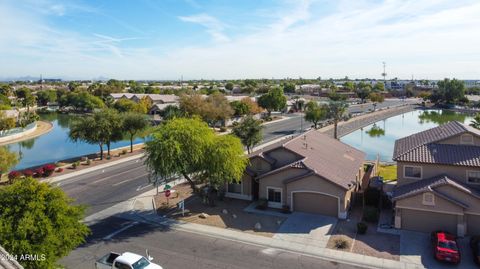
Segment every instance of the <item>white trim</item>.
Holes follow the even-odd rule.
[[[282,208],[283,202],[283,188],[280,187],[266,186],[266,196],[268,203],[268,207],[277,208]],[[272,202],[268,201],[268,197],[269,189],[278,190],[279,190],[281,195],[280,196],[280,203],[274,202]]]
[[[341,208],[340,203],[340,199],[338,196],[334,196],[334,195],[322,192],[307,190],[297,190],[295,191],[291,191],[290,194],[290,210],[293,211],[294,211],[294,194],[297,193],[311,193],[320,194],[332,197],[337,199],[337,217],[341,219],[346,219],[347,215],[347,212],[341,212],[340,209]]]
[[[245,200],[251,201],[252,200],[252,196],[251,195],[241,194],[226,192],[225,195],[225,197],[232,198],[236,199]]]
[[[467,170],[466,173],[466,183],[473,185],[480,185],[480,182],[478,183],[469,182],[469,173],[471,172],[475,172],[480,173],[480,171],[478,170]]]
[[[410,207],[400,206],[396,206],[396,208],[403,209],[408,209],[413,210],[424,211],[428,212],[444,214],[457,215],[463,216],[464,215],[463,211],[462,213],[456,213],[443,211],[423,209]]]
[[[465,133],[461,135],[460,138],[460,144],[465,145],[474,145],[474,139],[473,135],[468,133]],[[469,142],[463,142],[463,137],[467,137],[467,136],[471,137],[471,141]]]
[[[422,204],[424,205],[431,206],[435,206],[435,195],[433,193],[429,192],[424,192],[422,195]],[[430,195],[431,197],[431,201],[426,201],[425,198],[426,195]]]
[[[423,168],[422,166],[408,165],[404,165],[403,168],[403,177],[406,179],[412,179],[419,180],[423,179]],[[420,168],[420,176],[419,178],[415,177],[410,177],[406,176],[405,172],[405,168],[408,168],[406,167],[419,168]]]

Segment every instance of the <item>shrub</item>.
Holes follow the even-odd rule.
[[[43,168],[39,168],[35,169],[34,173],[35,177],[39,177],[43,176],[44,172]]]
[[[32,177],[34,173],[32,170],[25,170],[24,172],[23,170],[23,175],[27,177]]]
[[[365,234],[367,230],[368,226],[366,223],[362,222],[358,222],[357,225],[357,232],[360,234]]]
[[[219,132],[226,132],[227,130],[227,128],[222,126],[222,128],[221,126],[219,130],[221,131]]]
[[[266,199],[259,199],[258,201],[258,205],[256,207],[257,209],[264,210],[266,209],[268,204],[268,200]]]
[[[12,181],[19,178],[22,176],[22,173],[18,171],[12,171],[8,174],[8,178],[10,182],[14,182]]]
[[[111,158],[110,154],[109,156],[108,154],[106,157],[106,160],[110,160]]]
[[[62,168],[57,168],[56,171],[58,173],[60,173],[64,171],[64,169]]]
[[[123,154],[121,155],[123,155],[127,154],[127,150],[125,149],[123,149],[121,153]]]
[[[75,162],[71,164],[72,168],[75,169],[76,169],[78,165],[77,162]]]
[[[347,240],[343,238],[338,238],[334,240],[334,244],[335,248],[340,249],[345,249],[349,247],[349,244]]]
[[[374,223],[378,221],[379,215],[378,208],[368,206],[364,208],[363,215],[363,219],[364,221]]]
[[[271,121],[274,119],[270,116],[268,116],[263,119],[266,121]]]
[[[91,160],[89,159],[86,160],[86,165],[90,165],[91,164]]]
[[[54,172],[56,167],[54,167],[56,166],[52,164],[48,164],[44,166],[43,167],[43,175],[46,177],[50,176]]]
[[[232,127],[235,127],[239,125],[239,122],[236,121],[232,123]]]

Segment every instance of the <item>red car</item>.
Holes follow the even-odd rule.
[[[445,232],[440,231],[436,231],[431,234],[432,243],[434,250],[434,258],[438,260],[456,264],[460,263],[460,254],[456,240],[455,236]]]

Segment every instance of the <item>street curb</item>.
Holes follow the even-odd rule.
[[[53,183],[64,180],[69,178],[78,176],[92,172],[119,164],[141,158],[145,155],[143,154],[135,154],[137,155],[133,156],[126,157],[122,159],[110,162],[105,163],[97,166],[86,168],[81,170],[51,178],[45,179],[40,182]]]

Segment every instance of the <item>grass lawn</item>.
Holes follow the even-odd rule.
[[[397,179],[397,165],[380,165],[379,170],[379,176],[383,177],[385,182],[392,181],[396,181]]]

